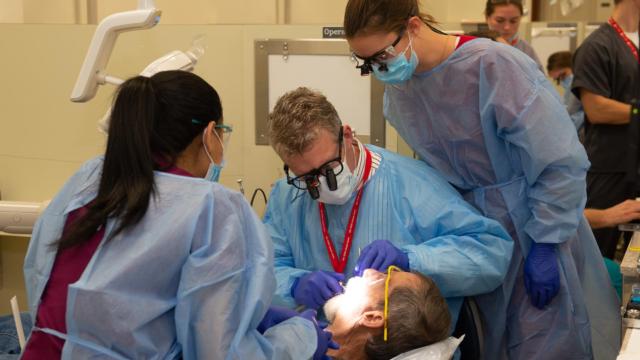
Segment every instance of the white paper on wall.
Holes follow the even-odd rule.
[[[326,55],[288,55],[285,59],[283,55],[273,54],[268,56],[269,82],[269,112],[273,109],[278,98],[285,93],[298,87],[303,86],[322,92],[335,107],[343,123],[349,124],[360,135],[370,135],[371,107],[371,78],[360,76],[350,56]]]

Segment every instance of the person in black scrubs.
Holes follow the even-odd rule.
[[[629,199],[636,198],[640,193],[640,166],[638,154],[640,150],[640,126],[638,116],[638,99],[640,99],[640,59],[638,55],[638,24],[640,20],[640,0],[616,0],[613,13],[608,22],[591,34],[577,50],[574,59],[574,79],[571,90],[582,101],[585,111],[585,139],[584,144],[592,166],[587,175],[587,208],[601,209],[608,208]],[[613,259],[620,233],[615,226],[599,229],[594,229],[594,233],[603,256]]]

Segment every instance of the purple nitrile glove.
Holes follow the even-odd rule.
[[[555,244],[537,243],[533,242],[529,253],[525,262],[524,271],[524,279],[525,287],[532,303],[536,308],[543,309],[557,295],[560,285],[558,264]]]
[[[410,268],[408,255],[387,240],[376,240],[365,247],[360,255],[353,273],[358,276],[362,276],[365,269],[373,269],[381,272],[385,272],[389,266],[394,265],[405,271],[410,271]]]
[[[288,308],[276,306],[270,306],[268,310],[259,324],[257,329],[260,333],[264,333],[267,329],[280,323],[294,316],[298,316],[300,314],[294,310]]]
[[[330,357],[326,353],[329,348],[337,350],[339,346],[336,342],[332,340],[332,336],[331,332],[324,330],[318,323],[316,319],[316,310],[306,310],[300,314],[300,316],[309,320],[312,321],[316,329],[317,337],[317,345],[316,350],[313,356],[313,360],[330,360]]]
[[[312,309],[316,310],[325,304],[331,298],[338,294],[342,293],[344,290],[342,286],[339,282],[344,281],[344,275],[339,273],[324,271],[315,271],[298,278],[293,284],[291,293],[296,302],[299,304],[305,305],[308,309]]]

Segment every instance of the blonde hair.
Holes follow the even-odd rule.
[[[273,110],[269,115],[268,132],[271,145],[280,156],[289,156],[304,153],[312,143],[316,140],[320,130],[325,129],[335,136],[337,142],[341,125],[337,111],[324,95],[319,92],[311,90],[305,87],[300,87],[281,96],[278,100]]]

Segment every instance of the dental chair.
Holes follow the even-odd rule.
[[[473,297],[467,297],[463,302],[457,323],[452,336],[459,337],[464,334],[465,338],[459,346],[461,356],[461,360],[482,360],[484,335],[482,322],[479,309]]]

